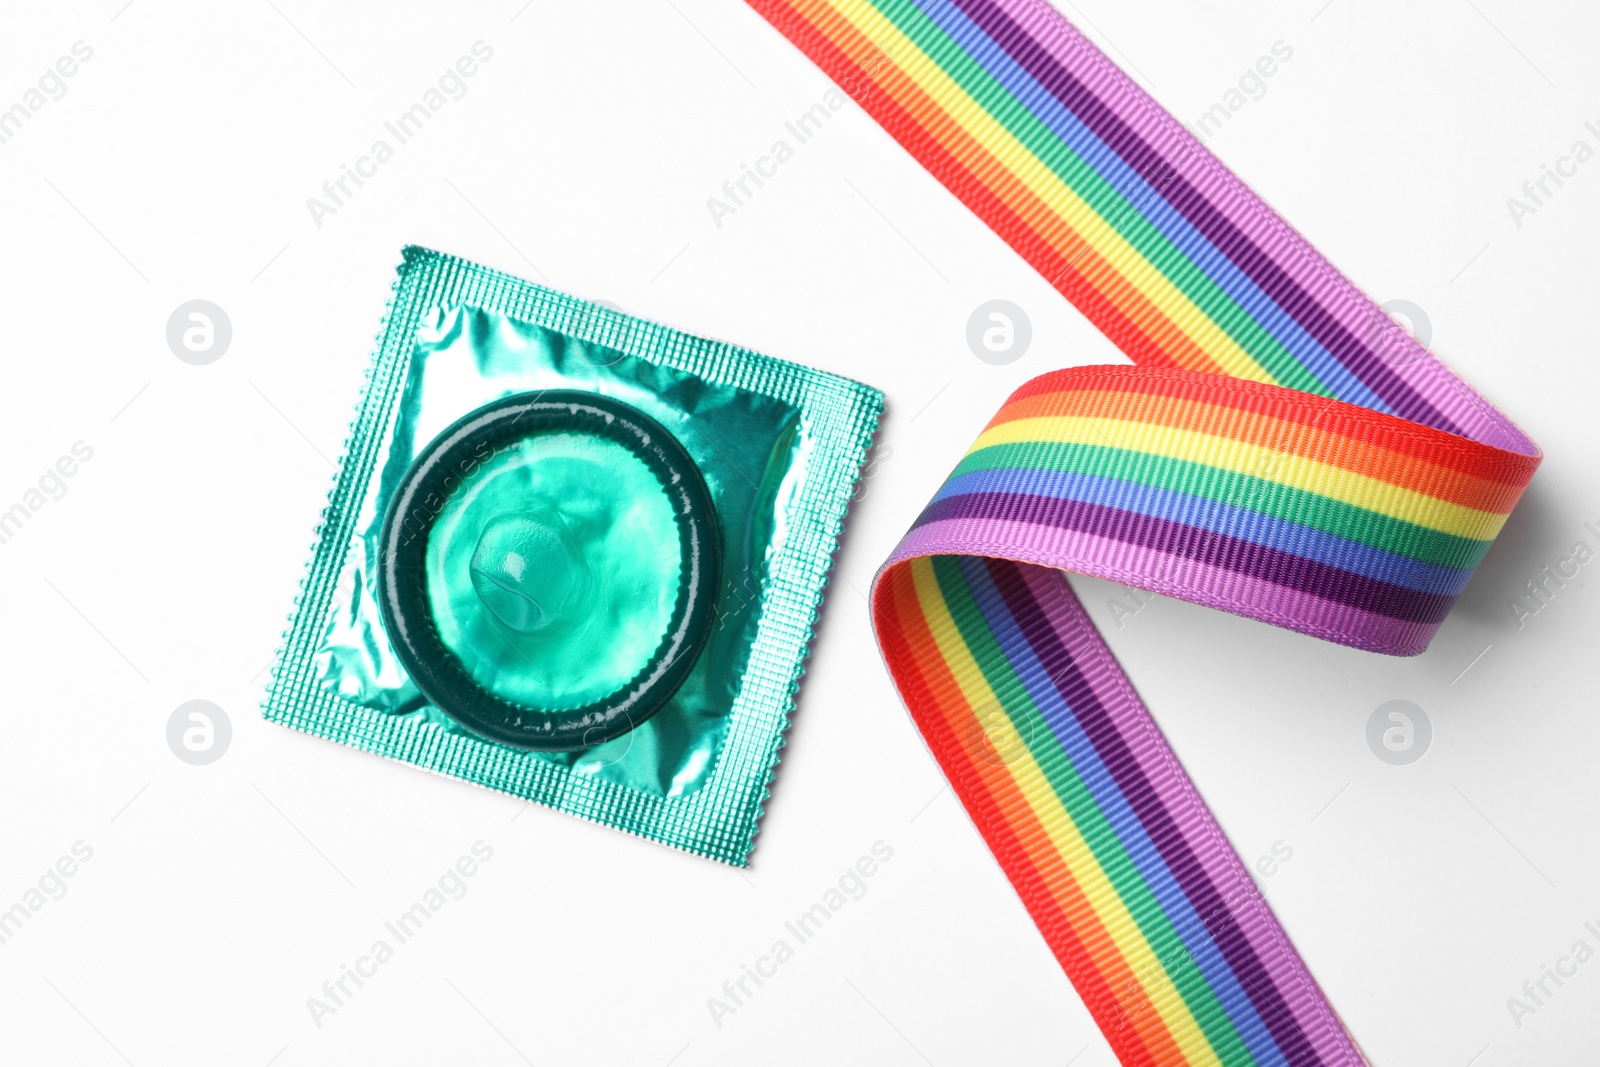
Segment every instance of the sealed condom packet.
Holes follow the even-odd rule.
[[[746,863],[788,722],[841,524],[883,406],[882,394],[859,383],[660,326],[430,250],[408,247],[355,422],[263,707],[270,720],[508,793],[731,864]]]

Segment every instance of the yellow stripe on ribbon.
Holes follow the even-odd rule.
[[[1004,764],[1018,791],[1025,797],[1037,823],[1050,840],[1099,922],[1185,1057],[1188,1065],[1222,1065],[1173,982],[1028,748],[1006,716],[1001,716],[1012,735],[1005,751],[1019,753]],[[931,634],[952,677],[970,709],[1003,707],[962,637],[939,588],[931,559],[922,557],[910,563],[918,599]],[[1065,904],[1057,900],[1057,908],[1068,914]]]
[[[988,429],[979,437],[968,455],[990,446],[1045,441],[1104,446],[1196,463],[1280,484],[1433,530],[1473,540],[1492,540],[1504,525],[1508,515],[1471,508],[1320,461],[1223,436],[1144,422],[1099,417],[1056,416],[1016,419]]]

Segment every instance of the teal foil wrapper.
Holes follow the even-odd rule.
[[[746,865],[779,754],[843,518],[883,406],[882,393],[856,382],[667,328],[430,250],[408,246],[349,440],[263,706],[272,721],[469,781],[730,864]],[[614,398],[642,411],[671,431],[700,469],[715,503],[723,550],[713,632],[684,683],[660,712],[619,738],[580,752],[529,752],[478,737],[427,701],[405,674],[385,633],[375,593],[380,525],[395,488],[418,452],[457,417],[504,396],[550,389],[581,390]]]

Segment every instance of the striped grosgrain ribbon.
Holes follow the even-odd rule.
[[[750,0],[920,161],[1114,340],[1136,365],[1063,369],[1028,382],[995,416],[880,572],[871,595],[876,631],[891,673],[946,775],[1124,1064],[1361,1064],[1361,1057],[1061,574],[1087,573],[1208,605],[1363,649],[1405,656],[1422,652],[1533,474],[1541,453],[1521,431],[1426,352],[1050,7],[1037,0]]]

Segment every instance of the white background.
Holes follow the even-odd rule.
[[[731,0],[354,4],[99,2],[7,6],[0,29],[0,107],[10,106],[79,39],[94,55],[0,151],[4,384],[0,389],[0,509],[11,506],[80,439],[94,454],[0,551],[4,704],[0,745],[0,909],[17,902],[79,840],[94,854],[0,951],[0,1060],[86,1064],[677,1064],[808,1063],[1109,1065],[1114,1059],[929,758],[880,666],[858,591],[1006,393],[1043,370],[1123,357],[851,103],[730,218],[715,226],[705,202],[826,93],[827,80],[751,10]],[[1159,598],[1117,629],[1107,583],[1074,583],[1245,860],[1293,849],[1262,886],[1305,958],[1376,1065],[1594,1064],[1600,1056],[1600,960],[1587,963],[1518,1027],[1506,1002],[1600,922],[1595,644],[1594,562],[1519,629],[1510,597],[1600,524],[1594,332],[1600,162],[1591,162],[1518,228],[1505,201],[1600,121],[1599,14],[1578,2],[1312,0],[1236,4],[1090,0],[1064,10],[1180,117],[1193,122],[1281,39],[1294,55],[1209,144],[1375,297],[1424,307],[1438,352],[1531,432],[1550,459],[1427,654],[1393,661]],[[263,722],[257,710],[403,243],[436,247],[661,321],[859,378],[886,391],[885,458],[855,509],[752,868],[741,872]],[[337,213],[313,224],[307,202],[480,38],[494,58]],[[318,1027],[306,1005],[478,840],[495,850],[468,888]],[[719,1027],[706,1004],[880,839],[894,854],[853,901]],[[216,301],[232,319],[232,346],[209,367],[180,363],[163,336],[171,310],[194,297]],[[232,719],[232,747],[210,767],[180,763],[164,740],[168,715],[188,699],[214,700]],[[967,316],[994,297],[1025,308],[1035,336],[1022,360],[996,368],[967,349]],[[1391,698],[1424,708],[1435,736],[1420,763],[1390,767],[1367,748],[1367,717]]]

